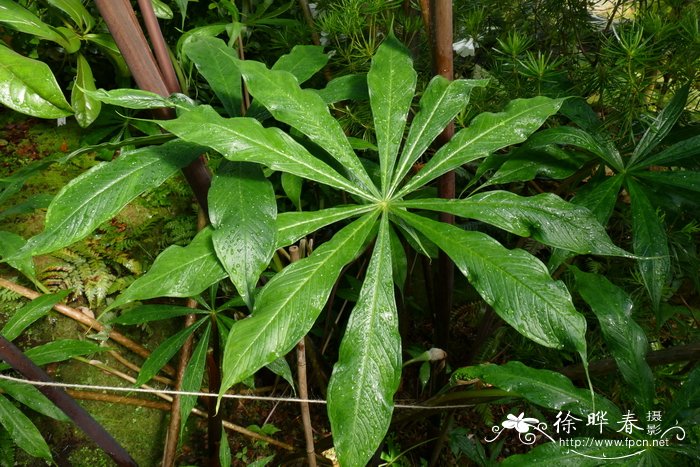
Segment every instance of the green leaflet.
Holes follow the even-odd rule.
[[[522,237],[531,237],[547,245],[583,254],[593,253],[602,255],[633,256],[612,243],[605,230],[597,221],[593,214],[585,208],[566,202],[554,194],[546,193],[529,197],[523,197],[507,191],[491,191],[460,200],[428,199],[402,202],[400,206],[446,212],[465,218],[473,218],[493,225]]]
[[[279,121],[288,124],[301,132],[325,150],[346,169],[349,177],[362,188],[362,192],[378,196],[377,190],[349,143],[338,121],[331,115],[325,102],[314,91],[301,89],[295,76],[286,71],[268,70],[262,63],[251,61],[239,61],[238,65],[251,94]]]
[[[700,153],[700,134],[681,141],[659,152],[652,155],[644,160],[644,164],[635,164],[635,168],[641,166],[664,165],[675,165],[694,157],[697,157]]]
[[[328,104],[330,104],[345,100],[354,100],[359,101],[368,99],[368,93],[366,76],[363,74],[354,74],[337,77],[331,80],[324,89],[314,91]]]
[[[441,76],[435,76],[429,83],[419,102],[419,111],[413,119],[400,158],[393,175],[391,187],[389,193],[393,193],[401,181],[409,171],[411,167],[452,119],[468,104],[471,91],[476,87],[485,87],[487,80],[460,80],[450,81]]]
[[[94,25],[94,20],[92,16],[79,0],[46,0],[49,4],[59,9],[71,18],[72,21],[84,31],[91,29]]]
[[[102,352],[110,349],[107,347],[102,347],[92,342],[69,339],[59,339],[32,348],[24,351],[25,355],[33,361],[36,365],[40,366],[56,362],[67,360],[73,357]],[[0,364],[0,370],[4,370],[10,367],[4,362]]]
[[[211,324],[208,323],[199,339],[197,345],[192,353],[182,378],[181,390],[185,392],[199,392],[202,387],[203,376],[205,369],[206,355],[208,347],[211,328]],[[181,437],[182,435],[188,418],[197,401],[197,396],[191,395],[182,395],[180,398],[180,412],[181,416],[180,429]]]
[[[242,89],[241,74],[235,62],[238,58],[237,52],[220,39],[208,36],[197,36],[183,45],[183,52],[196,66],[200,74],[205,78],[220,101],[229,116],[233,117],[242,115]]]
[[[301,211],[301,197],[303,182],[303,178],[287,173],[282,173],[281,178],[281,183],[283,191],[298,211]]]
[[[75,83],[71,95],[71,103],[75,113],[75,117],[81,127],[85,128],[91,124],[98,116],[101,109],[101,105],[100,101],[85,93],[85,91],[94,91],[96,88],[94,78],[89,64],[82,54],[77,54],[77,73]]]
[[[406,185],[399,191],[398,196],[404,195],[422,186],[449,171],[466,163],[485,157],[499,149],[524,141],[529,135],[540,127],[548,117],[556,113],[562,103],[562,99],[552,99],[542,96],[529,99],[518,99],[511,102],[502,113],[483,113],[474,118],[470,126],[460,131],[430,159],[417,175],[410,179]]]
[[[369,95],[377,141],[380,165],[381,190],[383,194],[387,193],[397,154],[403,138],[404,128],[416,87],[417,75],[413,68],[409,52],[391,33],[382,43],[373,57],[367,79]]]
[[[485,164],[496,163],[504,158],[504,161],[497,170],[485,183],[481,185],[481,189],[487,186],[510,183],[516,181],[529,181],[539,176],[545,178],[561,180],[573,175],[591,157],[585,154],[571,151],[567,151],[552,145],[530,149],[526,143],[507,156],[500,154],[494,154],[479,165],[479,172],[484,173],[489,167]],[[531,139],[538,135],[536,133]]]
[[[50,450],[38,429],[27,417],[6,398],[0,394],[0,423],[8,432],[16,445],[32,456],[48,459],[52,458]]]
[[[0,231],[0,260],[12,256],[26,244],[26,241],[20,236],[10,232]],[[10,266],[16,269],[36,283],[37,283],[34,265],[32,259],[28,257],[27,257],[6,261]]]
[[[121,107],[140,110],[147,109],[156,109],[166,107],[175,107],[175,103],[171,100],[156,93],[149,91],[137,89],[116,89],[112,90],[96,89],[84,89],[84,91],[89,97],[104,103]]]
[[[276,221],[277,229],[277,241],[276,248],[284,247],[294,243],[308,234],[316,231],[321,228],[331,224],[351,217],[358,216],[375,208],[370,205],[349,205],[308,212],[290,212],[280,213],[277,217]]]
[[[131,325],[172,318],[181,316],[185,316],[189,314],[208,314],[208,310],[190,308],[186,307],[170,305],[140,305],[127,311],[109,322],[109,324]]]
[[[388,218],[385,213],[382,218],[378,235],[359,298],[350,316],[340,348],[339,356],[328,386],[328,411],[339,462],[345,466],[365,466],[382,441],[389,427],[393,410],[393,397],[399,385],[401,374],[401,339],[398,327],[398,317],[395,303]]]
[[[54,305],[68,297],[69,291],[62,291],[59,293],[42,295],[28,303],[14,313],[4,326],[0,332],[7,340],[11,341],[15,339],[28,327],[33,323],[47,314],[52,309]]]
[[[175,354],[179,350],[190,335],[200,327],[204,323],[209,321],[209,316],[200,319],[192,325],[181,330],[168,338],[159,345],[144,362],[134,385],[138,387],[148,382]]]
[[[272,67],[272,70],[280,70],[289,72],[295,77],[299,83],[304,83],[325,66],[329,60],[329,56],[323,51],[323,47],[312,45],[295,45],[289,53],[281,56]]]
[[[584,417],[597,411],[604,411],[611,422],[621,420],[621,414],[618,408],[611,402],[601,396],[596,396],[595,401],[591,401],[591,393],[586,389],[575,387],[570,380],[560,373],[548,370],[531,368],[518,361],[511,361],[503,365],[484,364],[476,366],[457,369],[453,378],[467,380],[477,378],[500,389],[515,393],[533,403],[546,408],[564,411],[569,411],[573,414]]]
[[[652,183],[696,192],[700,192],[700,172],[696,171],[676,170],[678,171],[647,171],[635,173],[635,176]]]
[[[68,44],[65,38],[56,29],[40,20],[38,17],[15,1],[9,0],[0,0],[0,22],[15,30],[55,42],[64,48],[68,48]],[[2,60],[0,60],[3,65],[10,65]]]
[[[142,193],[161,184],[180,169],[188,164],[202,152],[200,147],[179,141],[174,141],[161,146],[144,148],[124,153],[116,160],[98,165],[74,179],[56,195],[47,211],[44,232],[28,240],[27,244],[15,256],[34,256],[51,252],[69,245],[86,237],[99,225],[113,217],[132,200]]]
[[[547,347],[572,349],[578,351],[585,360],[586,350],[585,332],[586,324],[584,317],[575,310],[568,292],[563,283],[552,279],[546,268],[537,258],[522,250],[509,250],[487,235],[480,232],[462,230],[456,227],[395,209],[396,214],[444,250],[483,298],[507,322],[523,335],[536,342]]]
[[[170,246],[159,255],[147,273],[140,277],[125,290],[107,309],[112,309],[135,300],[143,300],[160,296],[187,297],[198,294],[213,284],[225,278],[227,273],[217,258],[212,241],[213,228],[208,227],[198,233],[188,246],[182,247],[175,245]]]
[[[182,114],[178,119],[157,122],[165,129],[185,140],[213,148],[231,161],[247,161],[263,164],[274,170],[290,173],[334,187],[367,199],[368,195],[330,167],[316,158],[288,135],[276,128],[264,128],[258,121],[247,118],[223,119],[211,107],[201,106]]]
[[[69,419],[62,410],[55,405],[35,387],[25,383],[7,380],[0,380],[0,390],[31,409],[41,414],[60,421],[69,421]]]
[[[221,165],[212,182],[208,197],[209,203],[209,215],[213,228],[212,241],[217,255],[239,293],[247,303],[249,310],[253,308],[254,291],[260,275],[267,267],[275,251],[277,209],[275,195],[272,185],[264,176],[261,168],[256,164],[243,162],[229,163]]]
[[[578,291],[594,312],[598,320],[608,348],[615,359],[622,375],[628,386],[628,391],[638,410],[646,412],[652,409],[654,396],[654,378],[651,370],[645,359],[649,344],[643,330],[631,317],[633,302],[625,292],[600,275],[582,272],[573,266],[569,268],[574,274]]]
[[[41,118],[57,118],[71,115],[73,111],[64,96],[50,68],[45,63],[25,57],[0,44],[0,102],[10,108],[21,113]],[[0,17],[2,13],[3,6],[0,2]]]
[[[222,366],[223,374],[220,394],[251,375],[258,369],[290,351],[309,330],[324,306],[334,284],[345,265],[351,261],[360,253],[375,223],[376,214],[367,214],[339,231],[333,238],[316,249],[312,255],[290,265],[271,279],[259,293],[251,316],[236,323],[231,329],[225,347]]]
[[[643,187],[633,180],[627,179],[627,187],[631,200],[633,241],[634,253],[650,259],[640,259],[638,264],[641,275],[655,310],[661,301],[662,292],[670,272],[670,260],[667,236],[665,226],[644,192]]]

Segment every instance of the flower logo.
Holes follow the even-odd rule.
[[[535,427],[539,424],[539,420],[534,418],[528,418],[524,417],[524,412],[522,412],[516,417],[511,414],[507,414],[507,420],[502,422],[502,426],[507,429],[511,429],[515,428],[519,433],[528,433],[531,427]]]

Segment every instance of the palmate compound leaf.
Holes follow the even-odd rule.
[[[295,262],[273,277],[258,294],[252,315],[235,323],[229,333],[223,356],[221,394],[237,383],[248,377],[263,366],[288,353],[311,328],[326,302],[334,285],[344,266],[359,255],[376,223],[376,214],[370,213],[354,221],[335,234],[333,238],[316,249],[312,255]]]
[[[567,202],[555,195],[548,193],[527,197],[523,197],[507,191],[490,191],[465,199],[455,200],[433,199],[405,201],[400,206],[446,212],[465,218],[477,219],[523,237],[531,237],[547,245],[581,254],[592,254],[622,256],[634,256],[613,244],[603,227],[588,209]]]
[[[339,462],[344,466],[365,466],[388,431],[393,411],[393,397],[399,385],[401,373],[401,339],[398,327],[398,318],[394,294],[388,215],[384,214],[382,218],[378,235],[359,298],[349,319],[340,348],[338,361],[335,365],[328,387],[328,411]]]
[[[565,348],[577,351],[586,360],[586,343],[585,338],[586,320],[574,307],[567,289],[563,283],[550,277],[546,267],[537,258],[522,250],[508,250],[491,237],[480,232],[467,231],[397,209],[393,212],[444,250],[483,298],[503,319],[524,336],[544,346],[559,349]]]
[[[274,190],[271,183],[265,178],[260,165],[244,162],[223,162],[214,177],[209,192],[209,216],[214,230],[212,236],[213,245],[218,257],[236,288],[251,310],[253,306],[254,291],[260,275],[267,267],[275,251],[277,207]]]
[[[173,141],[160,146],[148,147],[124,153],[114,161],[99,164],[71,181],[56,195],[47,211],[44,232],[30,239],[27,243],[15,256],[34,256],[51,252],[69,245],[84,238],[102,223],[112,218],[127,204],[142,193],[158,186],[201,154],[202,147],[180,141]]]

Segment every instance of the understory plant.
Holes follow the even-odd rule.
[[[403,241],[424,253],[437,247],[445,251],[483,299],[513,328],[540,345],[577,352],[586,364],[586,320],[575,308],[565,284],[552,278],[543,262],[521,249],[510,250],[485,233],[437,222],[432,213],[445,212],[484,223],[577,254],[629,255],[614,245],[591,212],[549,193],[526,198],[506,191],[489,191],[460,200],[431,198],[430,183],[442,174],[524,140],[560,109],[563,100],[540,97],[512,101],[502,113],[482,113],[429,158],[424,156],[439,133],[468,103],[471,90],[486,84],[482,81],[433,78],[421,96],[410,126],[406,123],[415,98],[416,76],[408,50],[391,35],[380,45],[364,82],[370,100],[377,143],[371,158],[360,159],[352,147],[368,145],[346,137],[327,104],[349,93],[346,80],[331,82],[325,90],[301,89],[297,75],[310,76],[307,70],[268,69],[259,62],[241,61],[223,44],[201,47],[192,60],[220,65],[220,79],[232,65],[242,76],[262,119],[269,113],[277,122],[267,127],[251,117],[223,118],[214,108],[177,97],[167,99],[145,92],[121,90],[92,94],[107,102],[134,108],[175,107],[178,117],[158,124],[178,138],[161,145],[126,151],[113,162],[105,162],[75,179],[56,196],[48,209],[45,230],[3,260],[12,261],[56,250],[83,237],[141,193],[163,182],[205,150],[218,152],[226,159],[215,175],[209,195],[210,226],[202,230],[187,247],[171,246],[158,257],[151,268],[110,305],[110,309],[159,296],[184,297],[195,295],[229,277],[247,307],[250,315],[232,323],[224,342],[221,393],[287,354],[310,330],[322,310],[344,268],[370,248],[371,255],[357,300],[346,327],[328,390],[328,411],[338,457],[342,465],[365,465],[380,444],[392,418],[394,396],[401,378],[401,349],[395,291],[402,283],[399,265],[406,263]],[[348,204],[313,211],[279,212],[262,167],[345,192]],[[260,274],[267,268],[276,249],[291,244],[317,230],[338,222],[335,234],[309,256],[290,264],[259,288]],[[218,97],[240,94],[240,82],[213,78],[209,83]],[[427,161],[415,174],[411,170],[422,157]]]

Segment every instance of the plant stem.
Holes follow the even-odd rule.
[[[313,429],[311,423],[309,402],[301,402],[301,408],[306,446],[307,462],[310,467],[316,467],[316,462],[313,433]],[[300,397],[305,400],[308,399],[308,389],[307,380],[306,361],[305,338],[301,338],[296,347],[297,351],[297,366],[299,393]],[[293,245],[289,247],[290,261],[293,263],[301,259],[300,247]]]
[[[219,451],[222,433],[222,411],[217,409],[217,399],[212,397],[207,399],[208,417],[208,444],[209,466],[214,467],[220,466]],[[212,318],[211,340],[210,338],[211,346],[206,355],[207,369],[209,380],[209,392],[218,394],[221,384],[220,359],[219,332],[216,320]]]

